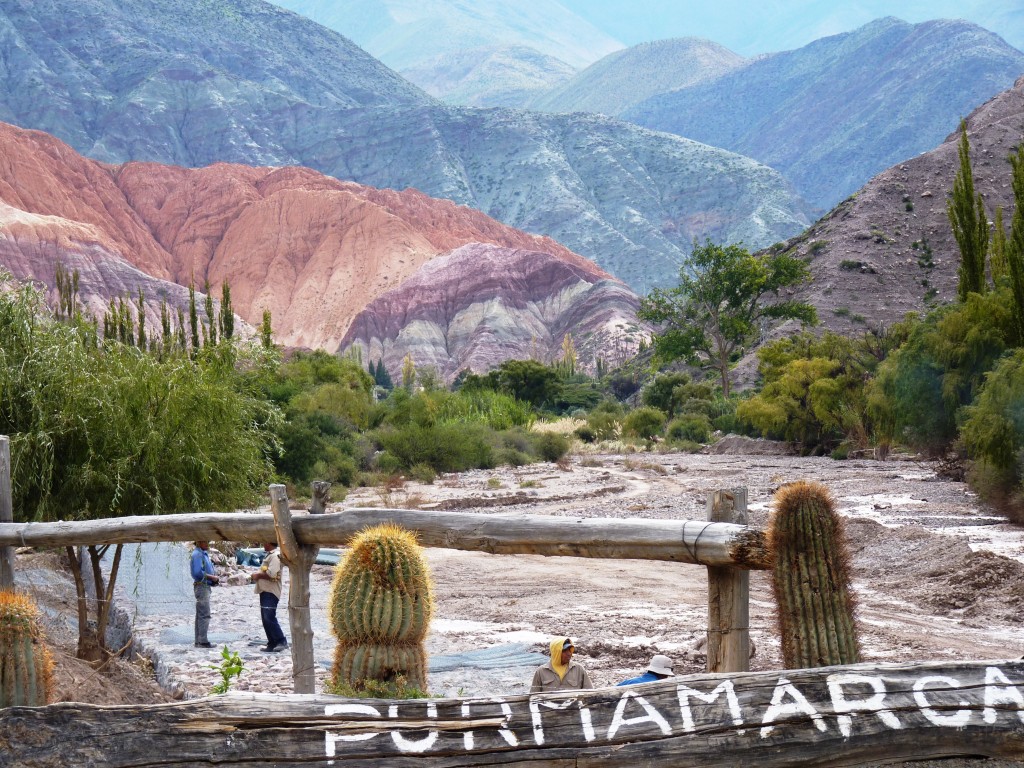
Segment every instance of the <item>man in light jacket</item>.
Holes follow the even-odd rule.
[[[550,639],[550,648],[551,660],[537,669],[533,677],[530,693],[537,693],[568,690],[590,689],[594,687],[588,673],[583,666],[572,660],[574,645],[569,637],[561,636]]]
[[[267,645],[260,650],[266,652],[275,653],[288,649],[288,644],[277,618],[277,610],[282,591],[281,585],[282,565],[276,542],[264,543],[264,549],[267,553],[260,570],[252,574],[252,579],[255,583],[255,590],[259,598],[261,611],[261,619],[267,638]]]

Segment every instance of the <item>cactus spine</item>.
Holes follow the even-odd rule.
[[[393,524],[384,524],[363,531],[353,539],[350,550],[336,568],[328,605],[330,623],[338,639],[332,676],[334,684],[345,684],[359,689],[366,680],[389,681],[401,674],[409,686],[422,689],[426,688],[426,656],[424,643],[433,609],[429,574],[420,548],[413,534]]]
[[[859,662],[860,652],[855,621],[855,600],[850,587],[849,558],[842,522],[835,509],[834,502],[826,487],[818,483],[800,481],[782,488],[775,494],[775,509],[769,525],[768,544],[773,556],[773,589],[777,604],[783,657],[786,669],[809,668]]]
[[[45,645],[37,608],[30,598],[14,591],[0,591],[0,707],[17,706],[42,706],[47,703],[52,683],[53,660]]]

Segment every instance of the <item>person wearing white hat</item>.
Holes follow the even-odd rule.
[[[657,681],[673,676],[673,663],[671,659],[664,655],[659,654],[653,656],[644,674],[637,677],[631,678],[618,683],[618,686],[622,686],[638,684]]]

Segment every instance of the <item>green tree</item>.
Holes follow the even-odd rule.
[[[524,401],[538,408],[554,401],[558,396],[562,387],[558,374],[554,369],[535,360],[506,360],[495,370],[490,372],[487,378],[496,383],[495,389],[511,395],[518,400]]]
[[[777,296],[782,289],[798,285],[810,279],[806,264],[785,254],[751,254],[739,245],[719,246],[709,240],[702,246],[696,242],[688,264],[681,268],[679,286],[671,289],[656,289],[641,302],[639,317],[662,327],[662,331],[654,335],[655,362],[666,363],[679,359],[718,373],[725,398],[731,393],[729,366],[746,345],[756,340],[762,320],[796,319],[812,325],[818,319],[811,304],[789,300],[765,302],[767,295]]]
[[[232,339],[234,334],[234,313],[231,299],[230,286],[226,281],[222,285],[222,294],[220,310],[220,325],[221,337],[228,340]]]
[[[271,349],[274,345],[272,332],[271,315],[271,310],[264,310],[262,314],[262,319],[260,331],[260,337],[262,345],[266,349]]]
[[[8,278],[0,278],[0,432],[11,435],[14,505],[17,521],[73,520],[186,511],[204,508],[232,509],[252,503],[271,476],[270,452],[278,413],[252,386],[247,372],[263,366],[263,360],[246,349],[212,349],[194,361],[184,355],[163,359],[112,339],[98,347],[90,341],[93,332],[79,322],[58,323],[49,313],[40,294],[30,287],[18,286]],[[79,557],[69,552],[79,591],[79,654],[86,658],[103,658],[109,601],[97,601],[95,623],[91,625]],[[116,578],[121,546],[117,546],[106,585],[98,568],[92,568],[96,595],[110,597]],[[89,546],[89,559],[97,566],[104,548]]]
[[[958,147],[959,166],[947,206],[947,214],[961,254],[961,260],[958,272],[958,298],[964,302],[970,293],[983,293],[986,287],[985,274],[986,255],[989,241],[988,221],[981,195],[975,192],[966,122],[961,120],[960,129],[961,135]]]
[[[989,257],[991,277],[994,285],[998,286],[1009,277],[1009,267],[1007,259],[1007,253],[1008,243],[1003,218],[1003,208],[1000,206],[996,208],[994,225],[989,246]]]
[[[1010,227],[1010,235],[1005,247],[1005,252],[1013,299],[1014,314],[1016,329],[1016,345],[1024,344],[1024,145],[1018,147],[1016,154],[1011,154],[1009,159],[1012,170],[1012,186],[1014,194],[1015,205]]]

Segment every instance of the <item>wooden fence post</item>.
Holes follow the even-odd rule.
[[[0,523],[7,522],[13,522],[13,502],[11,478],[11,465],[10,442],[8,436],[0,435]],[[14,589],[14,546],[0,546],[0,589]]]
[[[749,571],[730,567],[708,566],[708,605],[707,672],[749,672]],[[716,490],[708,496],[708,519],[713,522],[725,522],[747,525],[747,496],[746,487],[729,490]]]
[[[292,528],[292,520],[285,485],[274,484],[269,487],[275,529],[282,556],[289,569],[290,581],[288,600],[294,692],[302,694],[315,694],[315,663],[310,612],[310,572],[320,547],[313,545],[302,546],[298,544]]]

